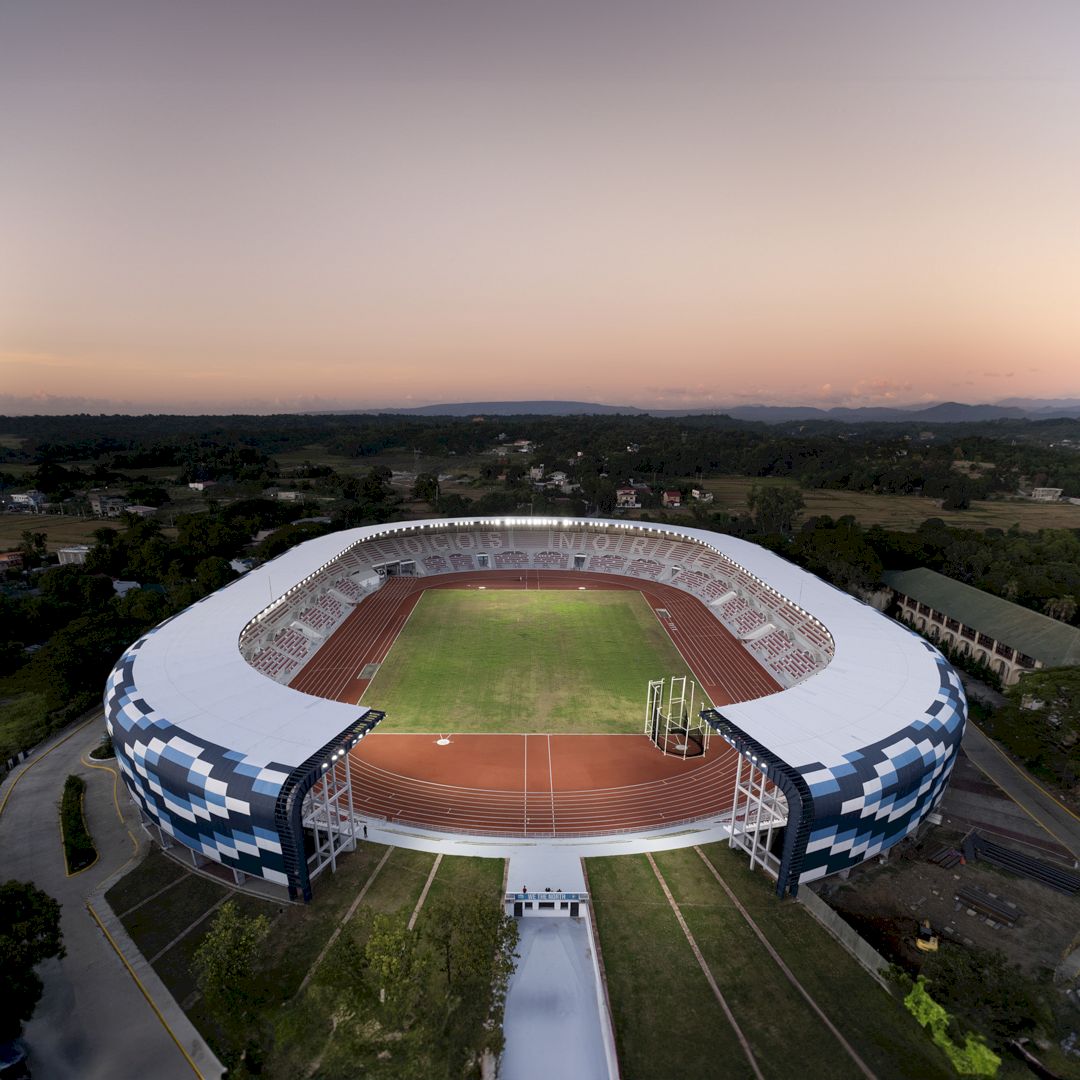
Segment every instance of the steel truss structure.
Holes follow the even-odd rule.
[[[695,711],[695,702],[700,694],[697,685],[689,676],[672,676],[668,679],[650,680],[647,692],[644,732],[664,754],[683,758],[704,755],[708,749],[711,728]]]

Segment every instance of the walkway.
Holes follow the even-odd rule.
[[[5,877],[32,881],[60,902],[66,958],[44,962],[39,968],[45,992],[25,1033],[35,1076],[89,1080],[123,1077],[152,1077],[156,1080],[192,1080],[193,1076],[218,1077],[221,1069],[201,1038],[134,947],[96,890],[143,854],[142,832],[121,783],[115,788],[113,763],[87,765],[80,759],[99,742],[104,722],[100,714],[51,741],[13,772],[0,787],[0,841]],[[86,817],[100,855],[98,862],[77,876],[67,877],[58,831],[58,804],[64,781],[70,773],[86,779]],[[128,956],[129,961],[170,1028],[165,1025],[88,910],[88,900],[110,934]]]

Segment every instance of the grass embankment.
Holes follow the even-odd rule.
[[[98,855],[85,821],[84,804],[85,783],[79,776],[69,775],[65,782],[60,805],[60,825],[67,872],[71,875],[87,868],[97,861]]]
[[[452,727],[455,732],[639,732],[647,680],[691,673],[647,603],[638,592],[580,591],[531,591],[516,590],[431,590],[424,594],[362,700],[388,713],[381,731],[428,731]]]
[[[339,863],[338,873],[319,878],[315,903],[304,906],[283,905],[233,893],[233,899],[245,914],[269,913],[274,921],[264,944],[251,995],[254,1018],[247,1024],[242,1045],[226,1018],[214,1015],[200,998],[190,962],[213,922],[213,909],[233,892],[222,885],[190,873],[155,851],[108,892],[106,898],[144,954],[155,959],[153,967],[224,1062],[236,1065],[241,1052],[254,1046],[261,1059],[261,1075],[279,1079],[316,1075],[327,1080],[365,1075],[407,1076],[413,1065],[406,1048],[407,1037],[380,1031],[364,1015],[356,1015],[349,996],[356,973],[341,970],[340,959],[346,944],[350,958],[362,951],[376,914],[412,914],[434,862],[435,855],[394,848],[373,881],[372,874],[389,849],[365,843]],[[415,934],[424,934],[429,910],[443,896],[481,895],[498,904],[503,871],[501,860],[444,858],[416,925]],[[302,981],[366,884],[364,898],[306,987]],[[241,1066],[234,1075],[247,1075]]]
[[[24,692],[0,701],[0,761],[5,761],[10,757],[40,741],[43,732],[48,730],[48,704],[45,694]]]
[[[644,856],[588,860],[588,871],[614,1017],[620,1061],[625,1078],[744,1075],[747,1062]],[[766,1077],[810,1076],[853,1077],[862,1075],[835,1037],[781,972],[698,855],[690,848],[654,856],[728,1004]],[[923,1078],[952,1076],[948,1062],[896,999],[889,995],[795,902],[778,902],[766,877],[751,874],[741,859],[721,844],[703,849],[770,942],[821,1009],[879,1078]]]

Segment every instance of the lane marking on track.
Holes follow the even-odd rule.
[[[784,974],[791,984],[807,1002],[814,1012],[841,1044],[859,1070],[870,1080],[877,1080],[875,1075],[806,990],[767,939],[747,910],[738,899],[700,847],[695,845],[693,849],[703,861],[724,892]]]
[[[547,734],[547,746],[549,769],[549,786],[551,794],[551,802],[552,832],[557,832],[555,808],[555,792],[553,778],[553,767],[551,747],[551,735]]]
[[[740,1045],[757,1080],[765,1080],[763,1075],[748,1041],[735,1019],[698,945],[683,916],[681,911],[655,861],[651,852],[646,852],[646,857],[680,926],[701,969]]]
[[[528,748],[529,734],[524,734],[524,755],[523,778],[523,803],[524,807],[523,812],[524,819],[523,826],[525,835],[528,836],[528,806],[527,799],[528,795],[527,778],[528,756]]]

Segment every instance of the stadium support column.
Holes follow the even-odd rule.
[[[335,870],[338,852],[356,849],[357,821],[352,805],[351,769],[348,760],[349,751],[381,721],[385,713],[369,708],[339,736],[323,747],[290,773],[277,797],[274,814],[275,827],[281,844],[290,898],[311,901],[311,879],[328,864]],[[304,829],[312,830],[316,850],[311,859],[306,858]]]
[[[739,752],[732,808],[730,846],[743,849],[750,855],[751,866],[760,865],[777,880],[777,895],[797,895],[800,871],[813,819],[813,799],[804,778],[789,765],[739,728],[715,708],[701,711],[702,720]],[[783,842],[779,858],[771,851],[775,830],[784,825]],[[741,815],[742,829],[738,824]]]

